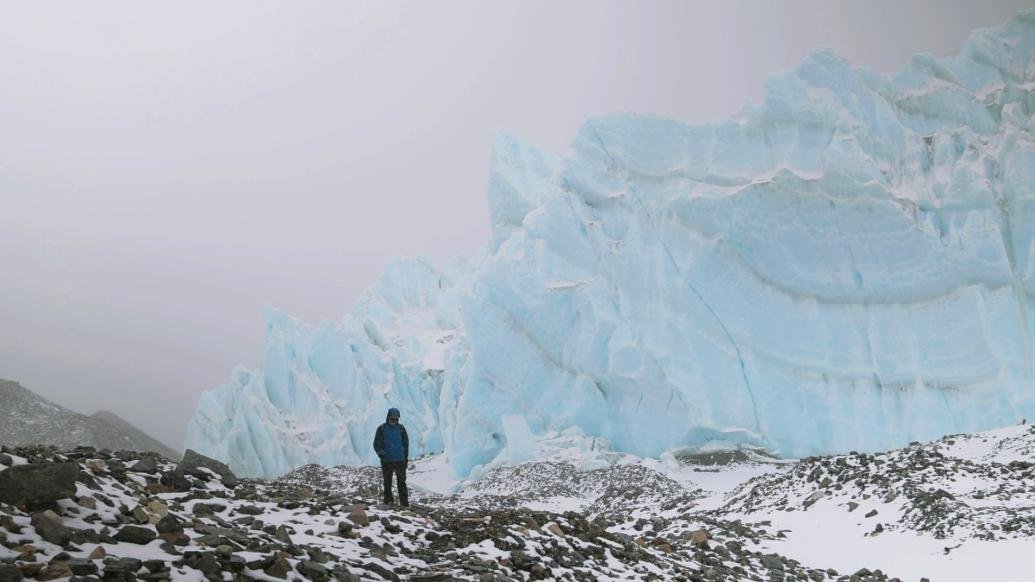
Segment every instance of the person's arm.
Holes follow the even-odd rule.
[[[385,453],[383,430],[383,426],[379,426],[376,431],[374,439],[373,444],[374,449],[379,458],[383,458]]]
[[[401,432],[402,441],[404,450],[404,461],[409,461],[408,447],[409,449],[409,441],[407,432],[405,427],[400,426]]]

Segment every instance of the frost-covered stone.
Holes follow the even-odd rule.
[[[900,73],[884,78],[823,51],[766,82],[764,101],[719,124],[695,127],[666,119],[621,115],[591,120],[582,128],[563,161],[504,136],[496,140],[489,194],[494,237],[471,265],[453,264],[442,274],[421,260],[395,260],[343,321],[311,327],[276,312],[269,312],[261,371],[236,370],[230,383],[204,395],[188,433],[188,446],[225,461],[242,475],[275,475],[306,463],[361,464],[376,461],[369,442],[389,405],[402,409],[413,455],[445,451],[459,477],[501,460],[522,459],[539,447],[530,439],[577,428],[589,441],[642,456],[747,445],[789,456],[890,448],[955,432],[993,428],[1035,415],[1035,367],[1032,326],[1035,213],[1035,11],[1028,10],[997,29],[977,30],[955,58],[919,55]]]

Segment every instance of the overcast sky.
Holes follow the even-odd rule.
[[[899,68],[915,53],[955,54],[972,28],[999,24],[1027,3],[978,1],[886,2],[370,2],[0,2],[0,374],[80,413],[109,409],[178,447],[200,392],[224,382],[235,365],[258,366],[266,304],[311,321],[341,318],[391,255],[425,255],[440,263],[449,256],[473,253],[489,236],[485,192],[492,131],[504,130],[561,153],[586,117],[624,111],[659,114],[695,123],[718,121],[760,97],[765,75],[794,67],[811,50],[830,47],[853,62],[885,73]]]

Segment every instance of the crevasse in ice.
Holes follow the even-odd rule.
[[[441,272],[422,260],[396,259],[343,320],[311,327],[270,310],[260,371],[236,370],[229,383],[203,395],[188,431],[187,446],[226,461],[241,474],[274,476],[302,463],[353,464],[374,462],[371,438],[389,406],[400,407],[411,438],[411,455],[445,451],[458,477],[499,459],[518,461],[536,453],[536,438],[575,433],[640,456],[701,447],[751,445],[788,456],[887,448],[952,432],[988,429],[1035,416],[1032,314],[1035,207],[1035,11],[1023,12],[1000,28],[976,30],[957,57],[916,56],[902,72],[888,77],[853,67],[829,51],[814,54],[796,69],[767,79],[763,102],[720,124],[694,127],[664,119],[621,114],[586,122],[563,159],[502,135],[494,143],[489,192],[493,238],[471,263],[456,262]]]

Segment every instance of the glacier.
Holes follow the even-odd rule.
[[[1024,11],[997,28],[975,30],[957,56],[916,55],[902,71],[886,76],[853,66],[830,51],[815,52],[794,70],[767,78],[763,101],[718,124],[693,127],[675,120],[627,114],[591,119],[561,157],[501,134],[494,139],[488,192],[492,236],[477,256],[438,268],[423,259],[394,258],[346,317],[312,326],[269,309],[260,370],[235,369],[228,383],[201,396],[185,445],[226,462],[241,475],[276,476],[305,463],[373,464],[372,434],[389,406],[399,407],[411,438],[411,454],[445,453],[457,478],[499,462],[518,462],[538,453],[537,439],[564,439],[643,456],[747,445],[790,457],[858,450],[883,450],[956,432],[987,430],[1035,417],[1033,346],[1035,193],[1035,10]]]

